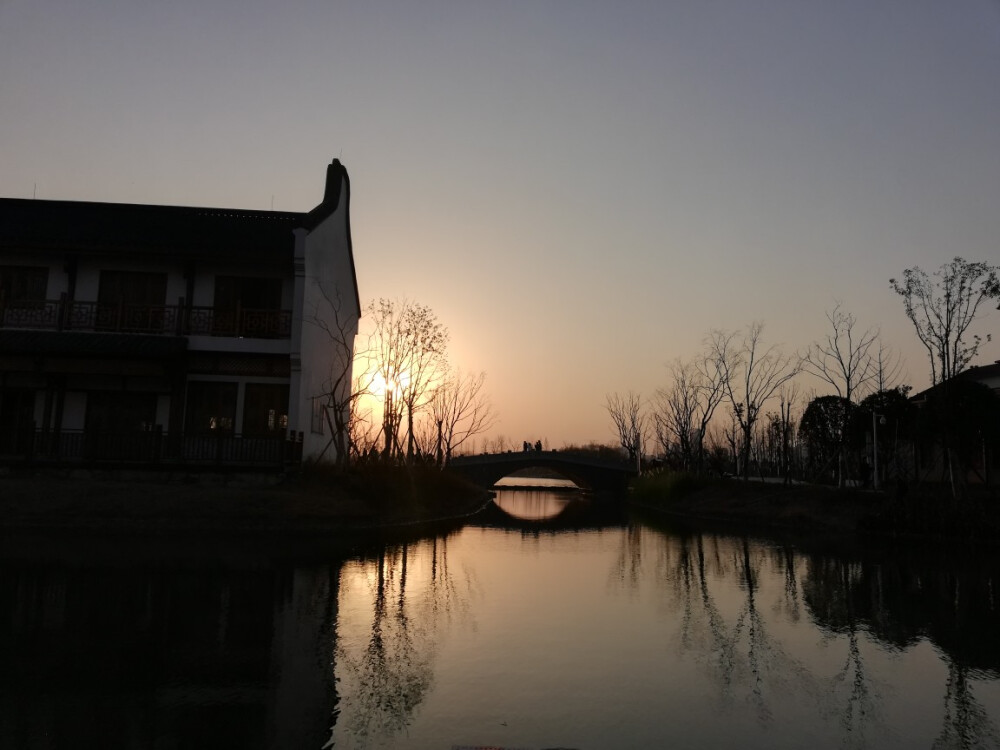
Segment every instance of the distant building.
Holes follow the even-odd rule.
[[[1000,397],[1000,359],[989,365],[979,366],[974,365],[955,375],[951,382],[972,382],[979,383],[988,387]],[[943,386],[938,384],[916,394],[910,397],[910,401],[917,406],[924,406],[930,394]]]
[[[983,483],[993,485],[1000,483],[1000,444],[989,435],[977,436],[979,443],[971,458],[966,480],[974,484]],[[924,441],[916,446],[916,474],[918,478],[940,478],[945,472],[945,463],[941,448],[937,443]],[[972,366],[956,375],[948,382],[969,383],[977,383],[990,388],[1000,399],[1000,360],[989,365]],[[910,396],[910,402],[920,408],[924,408],[932,394],[943,387],[942,383]]]
[[[346,168],[336,159],[328,166],[323,201],[308,213],[0,198],[0,460],[214,463],[260,465],[320,456],[333,459],[327,414],[332,377],[349,367],[360,311],[349,220],[350,184]],[[347,351],[330,344],[331,330],[343,334]]]

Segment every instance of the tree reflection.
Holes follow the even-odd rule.
[[[679,536],[648,534],[644,537],[638,529],[625,535],[616,564],[618,578],[624,585],[635,586],[641,578],[643,540],[657,540],[662,546],[658,577],[667,587],[680,613],[678,638],[681,651],[699,656],[708,667],[725,703],[741,697],[753,704],[755,716],[764,725],[773,721],[774,702],[786,694],[816,694],[816,682],[803,665],[786,651],[780,641],[771,635],[766,606],[761,607],[761,569],[772,551],[747,539],[733,540],[699,534]],[[782,569],[784,584],[782,597],[775,606],[797,618],[800,607],[799,586],[796,576],[794,553],[789,547],[771,561]],[[736,591],[728,587],[736,583]]]
[[[634,589],[639,585],[642,562],[643,528],[641,524],[631,523],[625,528],[615,565],[616,576],[619,581]]]
[[[800,690],[805,687],[808,676],[802,665],[785,653],[779,642],[771,637],[765,619],[761,614],[758,603],[758,592],[761,558],[760,554],[751,554],[749,539],[743,537],[738,562],[738,570],[741,589],[745,592],[745,601],[737,619],[733,632],[734,654],[742,641],[745,645],[745,669],[749,670],[749,684],[752,700],[756,707],[758,719],[762,722],[769,722],[773,715],[770,702],[771,697],[792,690]]]
[[[835,707],[836,715],[847,737],[864,746],[866,731],[878,715],[880,701],[865,668],[859,633],[860,625],[855,606],[856,599],[865,599],[861,592],[864,578],[862,568],[856,564],[822,558],[812,561],[807,578],[806,599],[815,608],[820,604],[824,607],[823,617],[829,629],[846,637],[847,650],[841,667],[830,680],[828,705]]]
[[[949,670],[944,692],[943,727],[934,747],[968,748],[1000,745],[1000,736],[989,715],[973,694],[971,674],[998,674],[998,650],[995,637],[1000,620],[993,589],[996,558],[979,559],[965,554],[953,558],[945,551],[896,550],[884,560],[843,560],[817,556],[812,558],[806,582],[806,600],[821,626],[847,635],[849,648],[845,664],[835,680],[835,687],[846,686],[847,690],[842,721],[846,729],[855,731],[876,711],[878,700],[872,696],[872,682],[865,672],[858,632],[865,630],[884,644],[903,650],[928,637],[941,649]]]
[[[733,674],[735,663],[735,646],[725,622],[710,592],[706,572],[706,559],[703,536],[699,535],[696,540],[698,595],[706,618],[713,651],[716,655],[716,663],[717,675],[723,688],[723,694],[727,694],[733,681]],[[715,555],[714,559],[717,569],[721,568],[721,561],[718,551],[717,540],[713,539]]]
[[[777,611],[783,614],[792,622],[797,623],[801,617],[801,602],[799,580],[799,572],[797,568],[795,549],[788,544],[773,552],[774,562],[783,572],[783,596],[777,607]]]
[[[944,722],[941,733],[933,744],[933,748],[960,748],[965,749],[1000,746],[1000,735],[981,703],[973,697],[968,668],[951,660],[946,684]]]
[[[342,702],[337,734],[345,733],[344,740],[363,746],[373,737],[395,735],[405,730],[431,687],[434,674],[435,632],[456,613],[466,613],[471,582],[467,577],[465,590],[449,570],[446,539],[436,539],[431,542],[383,548],[374,559],[354,563],[369,579],[370,624],[363,642],[340,635],[338,642],[338,668],[343,679],[353,683]]]

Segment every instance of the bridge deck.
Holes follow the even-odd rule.
[[[598,459],[591,456],[553,451],[524,451],[495,454],[485,454],[455,457],[448,464],[449,468],[484,486],[492,486],[500,479],[521,470],[538,467],[549,469],[571,480],[581,487],[601,491],[625,491],[630,479],[638,474],[633,464],[623,461],[610,461]]]

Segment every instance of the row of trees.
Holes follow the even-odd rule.
[[[677,467],[700,473],[725,468],[748,478],[752,471],[787,477],[829,478],[842,486],[848,477],[867,478],[871,470],[868,462],[881,452],[884,466],[892,462],[900,472],[899,442],[933,444],[942,456],[941,467],[957,495],[959,482],[1000,421],[990,422],[998,399],[988,388],[956,380],[977,354],[983,338],[968,331],[984,303],[1000,298],[999,268],[956,258],[930,276],[917,267],[905,270],[901,281],[890,281],[929,356],[932,388],[928,393],[927,409],[917,413],[907,397],[910,388],[900,383],[900,358],[882,341],[877,328],[861,328],[853,315],[839,304],[827,313],[827,333],[801,353],[785,354],[779,346],[764,344],[762,323],[755,323],[742,331],[710,331],[702,352],[691,360],[675,360],[669,367],[670,382],[646,402],[636,393],[608,394],[606,405],[622,447],[634,461],[652,441],[655,452]],[[826,394],[805,399],[799,374],[808,374],[821,382]],[[880,425],[885,427],[877,445],[873,442]]]
[[[339,357],[320,398],[331,435],[329,446],[340,465],[359,460],[405,463],[434,461],[442,467],[459,447],[492,427],[497,419],[485,387],[486,373],[466,372],[452,365],[448,357],[449,332],[430,307],[407,300],[376,299],[363,310],[367,333],[355,337],[353,325],[338,298],[327,296],[327,313],[312,320],[324,331]]]

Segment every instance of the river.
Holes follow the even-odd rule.
[[[841,748],[1000,747],[1000,560],[995,551],[956,550],[930,545],[836,545],[820,540],[782,543],[727,533],[700,531],[547,487],[500,490],[494,507],[450,530],[333,546],[272,550],[198,543],[185,550],[146,544],[124,549],[52,542],[6,546],[1,574],[0,747],[23,748],[455,748]]]

